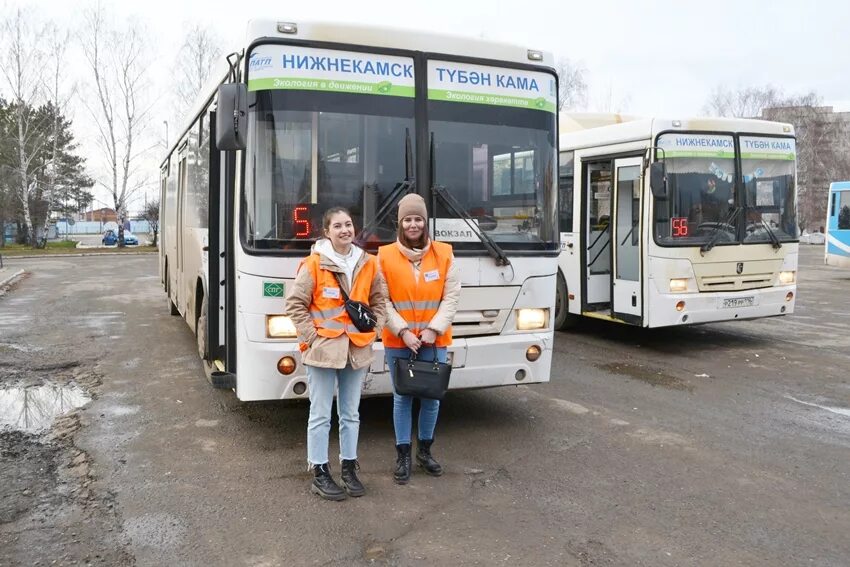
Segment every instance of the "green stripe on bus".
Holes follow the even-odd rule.
[[[248,82],[248,91],[269,90],[307,90],[331,92],[341,92],[357,94],[366,94],[414,98],[416,89],[412,86],[393,85],[389,80],[376,83],[319,79],[284,77],[274,78],[253,79]]]
[[[543,97],[533,98],[469,92],[453,90],[433,89],[428,89],[428,96],[429,100],[433,100],[457,102],[475,104],[482,104],[498,106],[505,106],[530,109],[535,110],[540,110],[552,113],[556,113],[556,107],[555,103],[548,101]]]
[[[792,161],[796,159],[796,155],[793,153],[770,153],[748,152],[741,152],[741,159],[752,159],[775,160],[779,160]]]

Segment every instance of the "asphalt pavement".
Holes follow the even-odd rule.
[[[0,379],[22,381],[78,380],[94,397],[58,437],[0,436],[0,480],[11,478],[13,508],[0,507],[0,565],[40,562],[163,565],[849,565],[850,556],[850,273],[822,265],[822,247],[802,246],[797,312],[785,317],[671,329],[647,330],[590,321],[567,333],[557,333],[552,378],[548,384],[452,393],[443,404],[433,451],[447,473],[435,479],[417,470],[409,486],[396,486],[391,479],[394,456],[390,399],[363,400],[359,459],[367,496],[338,503],[326,502],[310,494],[305,452],[307,405],[302,402],[240,403],[232,393],[209,388],[197,359],[194,337],[182,319],[169,316],[153,256],[26,259],[30,275],[0,301]],[[27,462],[48,472],[23,474]]]

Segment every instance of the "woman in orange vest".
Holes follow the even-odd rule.
[[[451,322],[456,312],[461,286],[456,270],[451,245],[430,240],[427,228],[427,210],[423,198],[417,194],[408,194],[400,200],[398,207],[398,235],[397,242],[379,248],[378,259],[387,287],[387,323],[382,333],[386,359],[391,374],[395,374],[395,358],[407,359],[424,349],[423,358],[430,361],[435,353],[439,361],[446,362],[447,348],[451,343]],[[399,484],[407,484],[411,473],[412,397],[394,393],[393,416],[396,440],[397,458],[393,481]],[[431,399],[420,399],[417,436],[418,440],[416,461],[431,476],[441,476],[444,470],[431,454],[440,401]]]
[[[357,476],[357,447],[359,431],[359,409],[362,381],[372,361],[372,345],[383,322],[385,306],[384,287],[375,257],[368,254],[354,244],[355,229],[349,211],[338,207],[327,210],[322,218],[325,237],[314,244],[311,255],[304,260],[286,298],[286,312],[296,327],[302,353],[302,361],[307,369],[310,404],[307,443],[308,463],[313,472],[311,491],[326,499],[333,500],[362,496],[366,491]],[[343,490],[330,475],[328,451],[332,404],[335,386],[338,390],[337,405]],[[343,289],[352,300],[368,304],[379,322],[373,331],[364,332],[355,327],[344,307]]]

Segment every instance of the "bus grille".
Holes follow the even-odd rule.
[[[702,277],[700,280],[700,291],[729,291],[755,289],[769,287],[773,286],[774,274],[770,273],[762,274],[750,274],[731,276],[724,276]]]
[[[492,310],[488,311],[474,310],[468,310],[462,311],[458,310],[452,323],[452,334],[456,337],[499,334],[504,326],[506,320],[509,314],[510,310]]]

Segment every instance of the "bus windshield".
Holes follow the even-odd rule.
[[[480,231],[485,232],[504,250],[557,250],[556,219],[557,155],[555,146],[556,114],[546,110],[439,100],[429,94],[428,112],[430,132],[434,142],[434,184],[446,187],[469,215]],[[436,239],[450,241],[456,250],[481,250],[482,244],[471,232],[465,222],[437,201],[434,230]]]
[[[658,139],[659,155],[667,164],[668,198],[655,201],[655,241],[662,245],[701,245],[710,242],[720,245],[727,243],[768,243],[772,241],[771,233],[781,241],[796,240],[795,193],[794,175],[795,167],[794,139],[745,136],[740,136],[741,160],[736,160],[735,143],[732,135],[696,134],[662,134]],[[739,162],[744,191],[738,195]]]
[[[740,140],[742,172],[745,188],[747,210],[744,243],[769,242],[771,230],[780,241],[797,240],[797,228],[795,198],[795,140],[791,138],[771,138],[742,136]]]
[[[260,250],[277,249],[308,250],[314,241],[322,236],[321,216],[329,207],[340,206],[350,209],[358,231],[372,221],[385,200],[406,177],[406,145],[414,140],[414,99],[410,97],[299,90],[258,90],[249,94],[249,127],[243,208],[242,238],[247,247]],[[394,216],[390,215],[370,230],[369,246],[394,241],[395,235]]]
[[[668,196],[666,201],[656,201],[655,237],[658,244],[691,245],[701,245],[713,238],[718,244],[734,241],[736,237],[735,227],[728,222],[733,216],[736,201],[734,193],[736,174],[735,165],[734,142],[731,136],[666,134],[659,137],[658,146],[664,150],[658,154],[665,159],[668,184]]]

